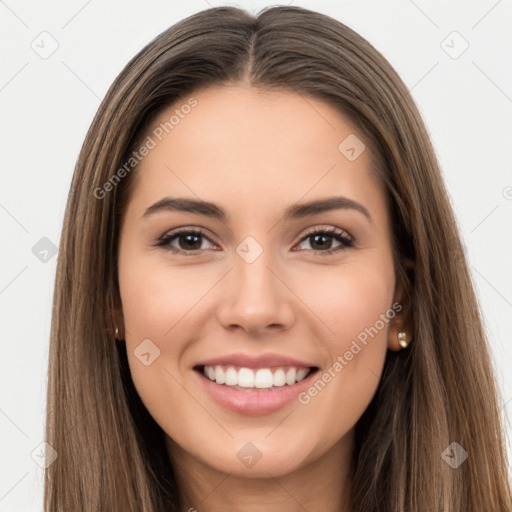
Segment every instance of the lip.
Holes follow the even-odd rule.
[[[310,386],[314,376],[318,371],[318,366],[301,381],[291,386],[287,385],[271,390],[260,390],[256,389],[249,391],[243,391],[232,388],[223,384],[218,384],[212,381],[199,371],[194,369],[194,372],[212,399],[221,406],[237,413],[253,416],[267,414],[281,409],[295,400],[300,393],[304,391]]]
[[[253,369],[278,367],[287,366],[293,366],[299,368],[319,367],[314,363],[310,363],[302,361],[283,355],[272,353],[261,354],[257,356],[243,353],[234,353],[227,355],[208,359],[196,363],[194,367],[203,366],[230,365],[236,367],[245,367]]]

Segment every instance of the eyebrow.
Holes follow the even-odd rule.
[[[143,218],[162,211],[178,211],[198,214],[217,219],[224,222],[230,222],[230,217],[224,209],[214,203],[206,201],[193,199],[165,197],[147,208],[143,216]],[[284,218],[286,220],[300,219],[309,216],[333,210],[354,210],[359,212],[365,216],[371,224],[373,221],[369,211],[361,204],[351,199],[341,196],[336,196],[325,199],[316,200],[305,203],[292,205],[285,210]]]

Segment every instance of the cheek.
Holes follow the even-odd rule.
[[[139,337],[160,339],[172,337],[172,331],[180,326],[181,321],[186,321],[195,307],[211,286],[212,278],[211,273],[205,272],[198,268],[185,268],[173,269],[160,262],[155,264],[141,258],[136,262],[134,257],[133,261],[127,259],[124,265],[120,265],[120,290],[126,331],[135,343]]]
[[[337,333],[335,339],[342,340],[341,349],[353,340],[358,339],[364,342],[364,333],[377,323],[378,333],[372,331],[375,337],[383,338],[387,333],[387,323],[378,322],[381,317],[390,308],[391,304],[393,291],[392,284],[384,273],[380,274],[364,270],[360,272],[353,271],[343,279],[342,288],[335,293],[331,292],[328,297],[330,301],[330,312],[332,320],[333,330]]]
[[[178,383],[180,379],[178,368],[181,355],[189,342],[183,329],[190,326],[191,309],[204,293],[197,281],[191,284],[190,277],[181,272],[170,271],[161,265],[145,263],[144,257],[134,258],[127,256],[119,268],[119,281],[126,335],[125,337],[128,361],[132,380],[138,394],[145,406],[158,424],[169,426],[169,417],[170,403],[173,409],[183,407],[186,397]],[[172,423],[178,430],[167,430],[173,434],[181,433],[181,422]]]
[[[207,294],[218,279],[217,275],[205,266],[201,268],[197,266],[171,268],[165,261],[157,262],[135,252],[130,253],[127,249],[119,265],[119,282],[124,320],[127,355],[133,382],[141,399],[160,424],[166,418],[162,404],[169,403],[178,404],[187,399],[176,379],[181,380],[181,373],[183,369],[180,365],[189,345],[195,340],[199,322],[199,317],[204,310],[200,305],[208,303]]]
[[[318,414],[317,418],[330,418],[334,437],[347,431],[364,412],[371,400],[378,386],[387,350],[387,337],[389,322],[396,314],[392,306],[394,287],[394,277],[391,259],[383,265],[383,258],[379,266],[375,261],[371,264],[358,266],[354,265],[333,269],[328,278],[320,279],[316,276],[310,281],[316,284],[309,287],[308,304],[326,327],[322,328],[323,335],[319,339],[323,350],[327,352],[330,360],[329,366],[318,373],[310,388],[305,392],[300,401],[306,408],[312,406]]]
[[[355,263],[348,263],[330,267],[327,271],[321,268],[314,271],[304,272],[297,282],[298,295],[305,298],[306,304],[323,326],[321,333],[323,342],[329,345],[331,354],[336,353],[350,345],[351,340],[355,338],[362,332],[374,325],[391,306],[394,292],[394,277],[392,261],[382,257],[380,263],[373,258]],[[379,334],[386,335],[388,322],[384,326],[379,322],[378,326]]]

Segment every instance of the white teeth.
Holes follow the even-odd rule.
[[[298,383],[299,382],[304,379],[309,372],[309,369],[303,368],[301,368],[301,369],[297,371],[296,379]]]
[[[272,372],[268,369],[258,369],[255,375],[254,382],[254,387],[261,389],[265,388],[269,388],[273,386],[273,379]]]
[[[255,377],[254,373],[251,369],[247,368],[241,368],[238,372],[238,385],[242,387],[248,387],[246,388],[254,387],[254,383]]]
[[[294,368],[290,368],[286,373],[286,383],[289,385],[293,385],[296,381],[296,369]]]
[[[225,382],[225,374],[221,366],[215,366],[215,379],[218,384],[224,384]]]
[[[281,367],[274,372],[273,377],[273,385],[277,387],[280,387],[285,385],[286,383],[286,379],[284,370]]]
[[[230,367],[226,370],[225,377],[225,384],[228,385],[234,386],[238,385],[238,375],[234,367]]]
[[[278,368],[273,370],[269,368],[262,368],[255,370],[250,368],[242,367],[238,371],[232,366],[224,367],[218,365],[214,366],[205,366],[203,372],[206,377],[218,384],[224,384],[230,386],[238,386],[246,388],[268,389],[274,387],[281,387],[285,385],[292,385],[303,380],[310,372],[310,368],[301,368],[297,370],[295,367]]]

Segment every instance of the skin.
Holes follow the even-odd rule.
[[[216,511],[227,510],[292,512],[301,510],[346,511],[354,426],[370,402],[378,386],[387,350],[399,350],[397,334],[401,330],[412,336],[410,324],[397,313],[308,404],[294,402],[275,412],[253,417],[227,410],[212,400],[191,367],[202,360],[235,352],[254,354],[277,352],[320,366],[319,376],[347,351],[358,334],[374,324],[397,301],[405,305],[404,290],[394,273],[389,214],[385,202],[385,191],[370,170],[369,149],[351,162],[337,148],[342,140],[358,131],[338,111],[323,101],[289,92],[262,91],[241,83],[202,90],[192,95],[199,104],[141,161],[121,230],[118,271],[122,312],[121,324],[134,384],[146,408],[168,436],[168,450],[177,469],[185,510]],[[200,199],[219,204],[232,218],[227,222],[188,212],[162,211],[143,217],[146,209],[166,196]],[[283,220],[283,212],[289,205],[341,195],[360,203],[370,212],[371,222],[357,210],[338,209],[295,220]],[[211,241],[201,236],[188,243],[183,235],[170,242],[177,249],[193,248],[194,255],[186,256],[155,245],[159,239],[174,228],[203,228]],[[316,241],[305,233],[314,227],[338,228],[354,239],[354,246],[345,248],[335,237]],[[264,252],[250,265],[235,250],[248,235],[255,239]],[[161,353],[148,367],[133,354],[141,342],[149,337]],[[263,454],[251,469],[242,464],[236,453],[249,441]],[[186,99],[165,108],[153,125],[165,122]],[[328,248],[341,248],[331,255],[321,254]]]

